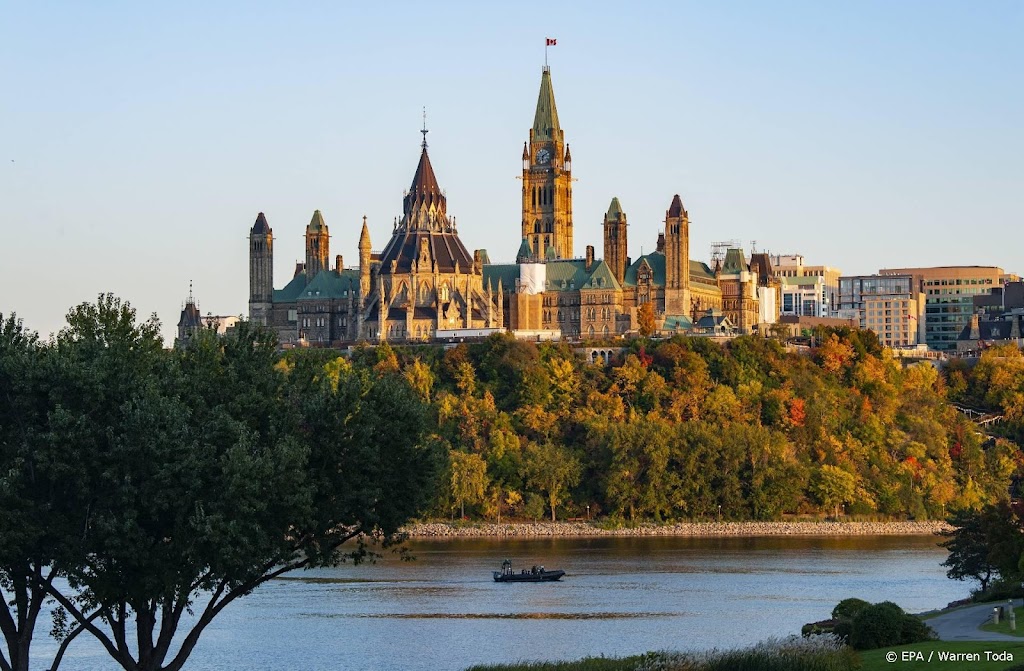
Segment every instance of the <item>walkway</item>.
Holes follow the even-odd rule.
[[[988,603],[971,606],[963,607],[926,620],[926,624],[934,630],[940,640],[949,641],[1011,641],[1024,642],[1024,637],[1012,636],[1000,633],[983,631],[978,628],[982,625],[990,621],[992,612],[997,603]],[[1018,624],[1018,631],[1024,632],[1024,617]],[[1015,600],[1015,604],[1020,602]]]

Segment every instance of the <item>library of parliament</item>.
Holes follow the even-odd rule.
[[[658,333],[691,332],[699,326],[714,329],[726,323],[736,333],[750,333],[759,323],[759,297],[772,281],[768,254],[754,254],[749,261],[740,249],[731,249],[713,267],[690,259],[688,214],[679,195],[671,196],[655,250],[634,260],[628,256],[628,219],[617,198],[612,198],[604,219],[603,259],[595,258],[593,246],[587,246],[583,258],[574,257],[571,152],[559,121],[549,67],[544,67],[533,123],[522,151],[522,241],[514,264],[492,264],[485,250],[468,251],[460,238],[428,155],[425,130],[419,161],[403,204],[403,212],[382,252],[373,252],[365,216],[358,247],[358,267],[346,267],[340,255],[330,258],[328,225],[317,210],[305,230],[305,262],[297,264],[291,281],[278,290],[273,287],[273,232],[263,212],[259,214],[249,234],[250,280],[249,317],[274,329],[283,345],[327,345],[358,341],[419,342],[467,337],[503,330],[534,339],[579,339],[604,338],[638,331],[641,305],[651,303]]]

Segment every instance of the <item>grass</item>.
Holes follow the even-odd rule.
[[[995,641],[929,641],[907,645],[860,652],[862,664],[860,671],[892,671],[897,668],[901,671],[932,671],[943,668],[950,669],[969,669],[973,671],[1000,671],[1024,662],[1024,643]],[[980,655],[980,661],[944,662],[938,660],[939,652],[954,653],[975,653]],[[986,661],[985,652],[1000,653],[1009,653],[1012,657],[1012,661]],[[895,662],[888,662],[885,657],[887,652],[894,652],[898,655]],[[912,659],[904,661],[902,653],[909,652]],[[923,660],[918,658],[914,653],[921,653]],[[934,653],[929,663],[929,653]]]
[[[984,631],[1000,633],[1013,636],[1024,637],[1024,608],[1020,607],[1014,608],[1015,617],[1020,623],[1015,630],[1011,630],[1007,619],[1000,619],[999,624],[994,624],[990,622],[981,626],[980,629]]]
[[[579,660],[567,662],[543,662],[477,666],[472,667],[466,671],[634,671],[641,663],[644,656],[631,656],[633,657],[621,658],[590,657]]]

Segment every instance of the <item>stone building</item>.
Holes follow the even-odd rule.
[[[373,253],[365,217],[359,244],[358,267],[346,268],[340,255],[330,267],[329,228],[318,210],[306,228],[306,257],[285,287],[273,289],[273,233],[262,212],[250,231],[250,318],[274,328],[283,344],[325,344],[366,340],[422,341],[506,329],[528,338],[602,339],[638,331],[638,310],[646,303],[652,304],[659,332],[691,332],[698,320],[712,314],[740,333],[749,333],[766,320],[762,312],[778,313],[777,301],[764,301],[766,287],[778,293],[768,257],[747,259],[741,250],[729,250],[724,263],[714,268],[690,258],[690,218],[679,195],[672,197],[655,250],[634,260],[629,257],[627,216],[618,198],[613,198],[603,219],[603,259],[596,258],[594,247],[588,245],[582,258],[574,257],[571,155],[557,112],[550,68],[543,68],[533,123],[522,153],[521,243],[514,263],[492,264],[485,250],[470,253],[460,239],[428,157],[425,129],[419,163],[390,240],[380,253]]]

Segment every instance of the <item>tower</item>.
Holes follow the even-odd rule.
[[[548,247],[553,248],[555,258],[571,258],[573,254],[571,155],[564,141],[564,132],[560,128],[551,81],[550,67],[544,66],[533,126],[523,152],[523,176],[522,237],[527,240],[535,259],[546,258]]]
[[[366,216],[363,216],[363,223],[358,245],[359,253],[360,298],[364,300],[370,295],[371,248],[371,243],[368,229]]]
[[[329,237],[328,228],[319,210],[315,210],[305,233],[306,244],[305,274],[310,281],[322,270],[329,270]]]
[[[264,214],[260,212],[250,232],[250,247],[249,251],[250,261],[250,287],[249,310],[250,320],[261,325],[267,325],[273,299],[273,235]]]
[[[688,215],[677,193],[673,198],[665,220],[665,315],[690,315],[689,245],[689,226]]]
[[[627,264],[627,219],[616,196],[612,201],[604,219],[604,260],[608,265],[617,280],[622,284]]]

